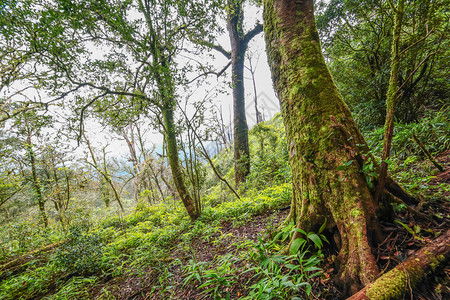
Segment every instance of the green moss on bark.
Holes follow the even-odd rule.
[[[268,57],[271,68],[273,81],[279,98],[289,144],[289,161],[292,171],[294,194],[292,205],[294,213],[290,214],[304,230],[316,230],[326,217],[329,221],[328,228],[339,230],[342,242],[342,248],[338,258],[341,263],[340,277],[342,281],[356,289],[374,279],[378,271],[375,261],[371,252],[368,234],[374,221],[376,207],[359,164],[355,163],[342,170],[338,167],[345,161],[354,160],[356,155],[366,150],[357,146],[366,144],[353,119],[348,108],[338,91],[328,70],[321,52],[319,39],[314,21],[313,8],[313,1],[266,0],[264,13],[265,33]]]

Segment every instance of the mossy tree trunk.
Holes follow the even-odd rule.
[[[388,167],[387,159],[389,158],[390,154],[394,128],[394,122],[396,101],[398,97],[399,79],[400,58],[399,51],[401,34],[402,22],[404,11],[404,0],[400,0],[397,7],[392,7],[395,13],[394,18],[393,38],[391,56],[391,67],[389,85],[386,100],[386,111],[385,130],[383,144],[383,149],[377,188],[375,197],[377,201],[380,201],[383,195],[387,175]]]
[[[373,197],[372,192],[361,169],[366,159],[367,145],[335,85],[322,55],[319,38],[315,24],[312,0],[297,1],[293,0],[266,0],[264,10],[264,23],[267,53],[275,88],[279,98],[287,135],[294,193],[292,201],[290,217],[296,221],[297,225],[307,231],[316,230],[327,219],[327,228],[336,235],[339,252],[336,263],[338,272],[336,280],[343,285],[345,291],[355,292],[375,279],[379,271],[371,248],[372,240],[379,229],[376,214],[378,206]]]
[[[26,148],[30,161],[31,173],[32,177],[31,178],[34,192],[38,205],[42,220],[44,224],[44,227],[48,228],[48,219],[45,207],[45,200],[42,191],[42,187],[39,180],[37,172],[36,163],[36,158],[33,150],[31,138],[32,133],[27,121],[27,141]]]
[[[167,154],[168,160],[171,170],[174,183],[178,193],[191,219],[194,220],[198,218],[201,212],[199,202],[194,201],[187,188],[184,176],[179,159],[174,120],[174,112],[173,105],[167,103],[162,107],[162,112]]]
[[[160,107],[162,114],[162,124],[164,128],[165,147],[167,152],[167,156],[172,175],[173,181],[179,196],[181,199],[191,220],[195,220],[201,215],[201,209],[200,200],[196,201],[194,199],[189,192],[187,187],[184,173],[180,162],[177,141],[177,133],[175,124],[174,115],[176,104],[176,98],[174,82],[174,78],[166,58],[155,51],[153,66],[160,71],[155,74],[155,80],[158,87],[158,97],[160,101]],[[156,45],[153,49],[157,49]]]
[[[177,136],[176,127],[174,121],[174,113],[176,105],[175,78],[173,56],[179,49],[176,48],[173,40],[165,40],[161,38],[161,32],[159,32],[158,25],[152,18],[154,17],[155,3],[139,0],[139,9],[144,15],[150,39],[149,40],[148,50],[151,55],[151,66],[154,71],[148,82],[155,81],[157,88],[155,91],[156,100],[154,104],[161,110],[161,124],[164,128],[165,143],[168,161],[171,169],[173,181],[180,197],[191,219],[194,220],[200,216],[201,210],[200,203],[195,201],[188,190],[179,157],[177,142]]]
[[[354,295],[347,300],[363,300],[368,299],[375,300],[398,299],[405,299],[405,295],[408,290],[410,291],[421,281],[441,267],[446,265],[450,257],[450,230],[447,231],[404,261],[388,272],[384,274],[375,281]]]

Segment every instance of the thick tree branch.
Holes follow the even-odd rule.
[[[231,59],[231,52],[226,50],[221,46],[207,41],[199,40],[194,40],[193,42],[207,47],[211,49],[213,49],[219,52],[224,55],[227,59]]]
[[[263,31],[263,25],[259,23],[257,24],[256,24],[254,28],[245,34],[244,38],[243,39],[244,44],[247,45],[251,40],[255,36]]]

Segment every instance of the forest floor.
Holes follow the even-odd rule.
[[[165,271],[148,269],[135,273],[141,275],[129,275],[116,278],[106,278],[104,282],[97,285],[92,291],[94,297],[101,291],[110,290],[116,299],[213,299],[210,293],[205,293],[208,287],[199,287],[200,283],[196,281],[185,282],[185,278],[190,274],[182,266],[189,264],[210,266],[228,260],[238,271],[231,277],[224,276],[222,280],[227,280],[232,284],[228,286],[224,285],[225,291],[229,293],[231,299],[238,299],[248,294],[248,287],[255,282],[254,272],[248,272],[249,266],[246,261],[239,258],[252,249],[253,244],[258,242],[258,235],[267,237],[284,221],[290,211],[287,208],[249,217],[238,222],[225,221],[220,224],[219,231],[205,239],[201,238],[192,239],[187,247],[182,247],[183,240],[178,241],[173,249],[166,249],[172,253],[167,259],[168,267]],[[417,209],[424,215],[416,215],[412,212],[404,209],[398,209],[391,220],[382,220],[382,229],[385,234],[386,238],[376,249],[376,256],[380,269],[384,274],[416,251],[430,242],[438,235],[450,227],[448,216],[450,216],[449,191],[444,192],[439,199],[433,197],[443,184],[450,184],[450,150],[437,157],[437,161],[444,166],[445,170],[435,175],[428,182],[428,193],[422,196],[432,200]],[[450,266],[447,265],[437,273],[429,277],[412,291],[405,294],[404,299],[415,299],[419,300],[434,299],[450,299]],[[330,279],[334,274],[331,259],[323,264],[324,272],[323,276],[316,277],[310,299],[344,299]],[[202,272],[193,267],[190,272]],[[326,255],[336,254],[331,252]]]
[[[284,185],[268,189],[235,203],[224,203],[205,211],[206,218],[193,223],[183,217],[183,211],[175,212],[166,207],[150,208],[124,218],[112,219],[98,227],[98,236],[105,236],[103,256],[107,262],[107,267],[90,274],[67,273],[56,264],[51,264],[59,257],[48,252],[37,255],[28,255],[20,268],[10,274],[0,273],[11,278],[0,282],[5,289],[5,294],[0,290],[0,299],[96,299],[100,300],[125,299],[133,300],[156,299],[228,299],[238,299],[248,296],[251,286],[261,280],[261,276],[256,276],[255,267],[260,263],[255,259],[261,246],[269,243],[289,213],[289,195],[284,192],[291,184]],[[405,167],[402,184],[411,188],[419,188],[422,202],[412,210],[400,204],[394,207],[395,214],[380,222],[386,239],[375,248],[375,254],[380,270],[384,273],[390,270],[450,228],[450,150],[435,158],[444,168],[444,172],[436,172],[429,162],[419,161]],[[333,259],[337,254],[336,250],[323,248],[322,275],[313,277],[310,283],[312,287],[309,299],[345,299],[331,280],[335,274]],[[444,266],[441,270],[429,277],[417,287],[404,295],[404,299],[450,299],[450,266]],[[86,243],[81,250],[98,249],[94,239],[88,239],[96,234],[80,240]],[[83,254],[69,247],[64,251]],[[413,183],[410,178],[419,178]],[[408,177],[412,174],[422,176]]]
[[[170,298],[177,299],[210,299],[211,297],[202,293],[207,288],[200,288],[195,284],[188,284],[184,285],[184,279],[186,275],[180,266],[187,264],[190,260],[194,259],[199,263],[213,263],[219,257],[228,256],[232,262],[234,257],[239,257],[239,252],[245,252],[250,250],[251,246],[248,241],[257,242],[257,236],[270,232],[278,227],[287,216],[289,212],[288,208],[270,213],[262,214],[258,216],[253,216],[248,220],[244,220],[246,223],[235,224],[231,221],[223,221],[220,226],[220,231],[212,235],[209,241],[197,238],[191,241],[188,251],[184,250],[179,247],[169,250],[172,252],[167,261],[172,261],[179,260],[179,263],[170,265],[168,280],[169,280],[170,291],[167,290],[167,286],[163,287],[157,283],[162,278],[160,272],[153,272],[150,269],[145,276],[141,277],[133,276],[114,279],[96,287],[96,290],[100,290],[106,287],[114,286],[114,295],[118,299],[166,299]],[[242,265],[243,261],[238,259],[235,267],[243,271],[239,274],[235,274],[233,281],[235,282],[229,289],[231,299],[237,299],[242,296],[246,295],[249,281],[254,274],[250,272],[244,273],[248,266]]]

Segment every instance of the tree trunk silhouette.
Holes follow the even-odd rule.
[[[229,34],[231,46],[232,85],[233,87],[233,108],[234,116],[233,120],[234,126],[234,149],[235,171],[235,180],[236,186],[245,181],[250,171],[250,154],[248,140],[248,127],[246,118],[245,105],[244,74],[244,67],[245,53],[248,47],[248,44],[251,39],[262,31],[262,25],[258,24],[250,31],[245,35],[243,31],[243,10],[242,8],[243,0],[229,0],[227,11],[227,29]]]

